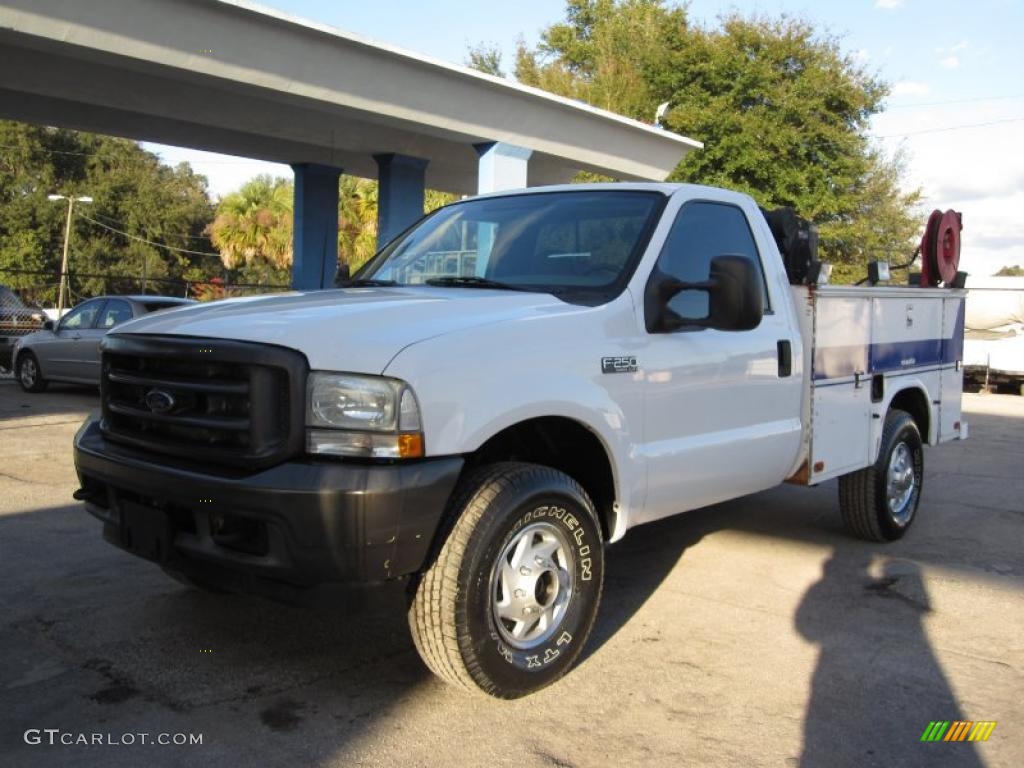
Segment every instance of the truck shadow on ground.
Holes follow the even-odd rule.
[[[11,419],[68,414],[83,414],[99,408],[99,393],[96,387],[82,386],[70,384],[52,384],[42,393],[25,393],[12,377],[0,375],[0,422]]]
[[[113,729],[157,730],[178,722],[184,730],[204,731],[212,742],[237,743],[239,722],[266,734],[303,736],[302,744],[280,745],[280,760],[325,747],[334,748],[364,733],[366,726],[408,692],[432,679],[415,652],[403,613],[366,612],[354,617],[331,611],[290,606],[248,596],[211,594],[182,586],[155,567],[111,547],[100,538],[97,524],[78,507],[60,507],[0,516],[0,577],[3,587],[0,627],[0,707],[5,713],[3,744],[20,744],[22,731],[44,721],[60,722],[62,729],[93,732],[98,721]],[[298,764],[313,764],[318,761],[309,755]]]
[[[428,697],[447,698],[417,657],[402,613],[366,614],[353,618],[245,597],[207,594],[180,586],[151,565],[110,547],[99,537],[98,524],[75,505],[0,515],[0,651],[0,704],[16,744],[22,729],[53,721],[68,729],[94,730],[97,721],[155,728],[168,720],[212,732],[238,722],[250,722],[268,737],[295,736],[275,743],[273,757],[314,764],[322,752],[362,738],[416,688],[431,686]],[[607,551],[605,598],[584,657],[592,657],[639,612],[691,549],[710,536],[739,534],[811,544],[826,558],[820,579],[804,593],[793,618],[797,631],[820,650],[808,694],[801,762],[803,766],[936,764],[948,758],[960,765],[981,765],[972,744],[921,745],[919,737],[930,720],[992,715],[962,711],[921,624],[932,607],[917,563],[978,571],[967,552],[941,533],[946,521],[925,517],[905,541],[879,547],[847,538],[840,524],[833,482],[814,490],[784,487],[637,528]],[[993,530],[972,526],[990,545],[995,547]],[[235,745],[239,733],[224,731],[220,741]],[[994,417],[975,421],[997,434]],[[879,554],[887,561],[879,572],[869,568]],[[923,503],[940,491],[935,483]],[[978,552],[977,540],[962,545]],[[1020,584],[1019,568],[1008,577]]]

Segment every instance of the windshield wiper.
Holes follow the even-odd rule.
[[[338,287],[344,288],[351,287],[381,287],[396,286],[397,282],[393,280],[389,280],[366,278],[359,278],[355,279],[345,280],[338,283]]]
[[[529,291],[530,289],[501,282],[478,276],[446,276],[440,277],[430,278],[424,281],[427,285],[493,289],[519,291]]]

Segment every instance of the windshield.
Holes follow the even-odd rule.
[[[382,251],[355,276],[355,280],[379,281],[401,285],[434,284],[494,288],[506,286],[519,289],[556,292],[567,289],[606,292],[624,282],[631,272],[665,199],[660,193],[608,190],[530,194],[470,200],[441,208]]]

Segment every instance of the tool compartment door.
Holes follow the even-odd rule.
[[[812,372],[810,399],[811,437],[810,441],[808,483],[815,484],[863,467],[869,462],[871,417],[870,382],[867,375],[871,334],[871,300],[862,296],[833,295],[823,291],[809,297],[812,304]]]
[[[962,424],[961,400],[963,389],[963,371],[962,366],[964,343],[965,309],[965,299],[961,297],[952,297],[943,299],[943,342],[942,355],[943,365],[941,371],[938,442],[944,442],[966,436],[966,429]]]

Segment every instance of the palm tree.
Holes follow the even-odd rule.
[[[373,255],[376,250],[378,203],[378,186],[375,182],[346,175],[341,178],[339,193],[339,261],[348,265],[353,272]]]
[[[286,179],[260,175],[245,183],[239,190],[224,197],[220,202],[214,219],[207,229],[207,233],[220,254],[223,264],[230,269],[267,264],[279,269],[289,267],[292,262],[292,237],[293,199],[292,184]]]
[[[225,267],[244,270],[263,279],[291,267],[293,254],[293,185],[289,180],[262,175],[252,179],[220,201],[213,221],[206,230]],[[343,175],[339,181],[338,238],[339,261],[354,271],[377,251],[378,184],[374,181]],[[427,189],[426,208],[430,210],[452,201],[454,196]]]

